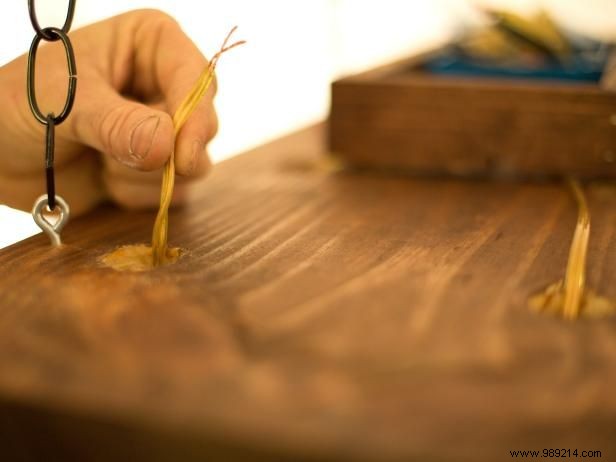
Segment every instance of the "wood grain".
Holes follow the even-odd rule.
[[[479,77],[439,76],[422,70],[421,62],[427,58],[424,54],[357,75],[344,78],[332,84],[331,124],[329,142],[331,150],[346,161],[359,166],[403,169],[422,174],[532,178],[572,174],[578,177],[616,179],[616,94],[608,77],[615,69],[606,72],[602,85],[552,81],[540,81]]]
[[[108,206],[69,224],[63,236],[67,246],[53,250],[41,235],[0,251],[0,440],[6,460],[94,460],[201,461],[205,460],[490,461],[511,459],[508,450],[555,448],[602,450],[602,461],[616,458],[616,367],[616,322],[611,319],[571,323],[529,312],[526,298],[562,276],[577,212],[565,188],[557,183],[508,183],[432,180],[348,170],[332,172],[320,167],[325,129],[318,125],[218,165],[210,180],[186,207],[170,214],[170,242],[189,251],[177,264],[146,273],[119,273],[100,266],[97,258],[119,245],[148,241],[154,212],[133,213]],[[616,298],[616,198],[612,190],[589,187],[593,221],[589,254],[589,285],[608,297]]]

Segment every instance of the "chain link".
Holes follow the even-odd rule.
[[[28,0],[28,7],[30,19],[36,34],[33,40],[29,51],[27,63],[27,91],[29,106],[35,118],[46,127],[45,162],[47,193],[47,205],[50,210],[54,209],[56,205],[54,166],[55,134],[55,127],[65,121],[72,109],[75,99],[77,83],[77,73],[74,52],[68,33],[73,21],[76,0],[69,0],[65,22],[62,28],[52,27],[41,28],[37,18],[35,0]],[[36,60],[39,44],[43,40],[49,42],[61,41],[65,50],[68,72],[68,88],[66,100],[63,108],[57,116],[51,111],[45,115],[41,110],[37,100],[35,86]]]
[[[68,116],[72,109],[76,93],[77,78],[74,52],[69,38],[62,30],[52,27],[42,29],[62,41],[66,53],[66,57],[69,76],[67,97],[64,107],[58,116],[53,119],[57,126],[64,121]],[[42,40],[47,40],[37,34],[33,40],[28,56],[27,83],[28,100],[32,112],[39,122],[46,125],[48,117],[43,114],[40,109],[37,101],[35,88],[36,60],[39,45]]]
[[[55,119],[53,113],[51,113],[47,116],[46,133],[45,158],[46,179],[48,199],[48,206],[52,211],[55,207],[55,186],[54,163],[55,139]]]
[[[30,19],[33,27],[35,29],[36,35],[48,41],[58,41],[58,36],[49,35],[47,30],[42,28],[39,23],[36,13],[35,0],[28,0],[28,7]],[[69,0],[68,9],[64,25],[61,29],[64,33],[64,34],[68,34],[71,27],[74,15],[76,0]]]

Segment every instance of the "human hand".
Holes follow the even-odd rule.
[[[56,127],[55,171],[57,192],[67,200],[73,214],[83,213],[102,201],[110,199],[122,206],[130,208],[155,207],[159,202],[161,169],[174,149],[172,115],[208,64],[207,60],[170,16],[155,10],[138,10],[114,17],[72,32],[70,36],[75,52],[78,78],[76,99],[72,112],[64,123]],[[0,121],[0,202],[28,211],[37,197],[45,192],[44,157],[44,128],[30,112],[25,91],[26,58],[25,54],[0,69],[0,107],[5,109]],[[213,105],[215,84],[179,132],[175,147],[176,184],[173,203],[183,202],[195,179],[203,178],[211,166],[206,147],[217,131],[217,118]],[[37,96],[42,113],[59,112],[64,103],[67,81],[66,59],[60,41],[40,47],[37,57]]]

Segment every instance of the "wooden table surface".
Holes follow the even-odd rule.
[[[616,460],[616,323],[613,318],[572,323],[528,311],[527,298],[562,276],[577,212],[567,190],[559,184],[527,184],[418,179],[372,172],[328,171],[319,161],[324,151],[324,128],[317,125],[220,164],[191,204],[171,214],[170,241],[189,251],[177,264],[145,273],[120,273],[100,266],[97,258],[120,245],[148,241],[155,212],[127,212],[108,205],[69,224],[63,234],[67,246],[53,250],[40,235],[0,251],[0,453],[9,460],[179,461],[232,460],[466,461],[511,460],[510,450],[565,448],[602,451],[602,460]],[[593,189],[589,194],[593,218],[589,262],[589,284],[603,295],[616,298],[616,196],[608,189]]]

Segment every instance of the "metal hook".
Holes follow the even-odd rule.
[[[52,245],[57,246],[62,245],[60,233],[63,228],[68,221],[70,214],[70,209],[66,201],[61,196],[57,195],[55,196],[56,206],[60,211],[60,215],[56,223],[52,224],[48,220],[43,214],[43,210],[48,206],[48,196],[45,194],[37,198],[34,204],[32,211],[33,218],[36,224],[47,234],[51,241]]]

